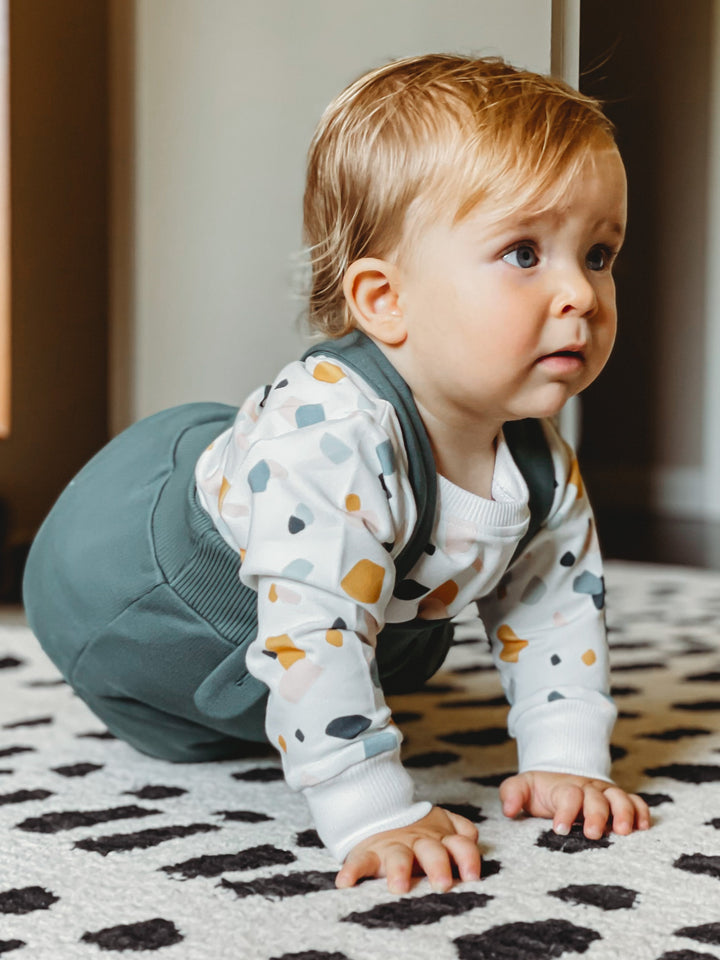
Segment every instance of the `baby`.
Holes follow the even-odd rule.
[[[503,813],[551,818],[560,835],[582,816],[586,837],[599,838],[608,824],[620,835],[650,826],[648,807],[610,781],[609,738],[617,714],[609,694],[602,569],[594,523],[575,458],[550,419],[601,372],[613,345],[617,320],[612,266],[624,238],[626,181],[610,125],[597,103],[555,80],[516,69],[499,60],[428,54],[395,62],[359,78],[327,108],[309,150],[304,227],[313,265],[308,319],[326,338],[235,409],[217,404],[189,404],[140,421],[105,447],[65,490],[38,534],[26,568],[25,599],[31,627],[75,690],[115,734],[148,754],[179,762],[246,756],[254,743],[268,741],[279,749],[288,785],[304,794],[323,843],[341,863],[336,885],[349,887],[365,876],[385,876],[392,892],[405,892],[418,869],[439,890],[481,874],[476,828],[461,816],[416,800],[384,694],[418,688],[439,668],[451,642],[453,617],[475,602],[511,706],[508,729],[517,742],[519,772],[500,786]]]

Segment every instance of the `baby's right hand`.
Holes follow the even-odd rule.
[[[388,890],[399,895],[408,892],[415,863],[426,874],[433,889],[443,893],[452,887],[452,860],[457,865],[461,881],[479,880],[481,859],[477,844],[478,830],[467,818],[438,807],[434,807],[425,817],[410,825],[376,834],[359,843],[351,850],[336,877],[336,887],[343,888],[352,886],[363,877],[387,877]]]

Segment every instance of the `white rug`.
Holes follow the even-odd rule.
[[[174,765],[153,760],[104,735],[102,726],[62,682],[19,616],[0,615],[0,952],[21,960],[49,960],[142,955],[171,960],[384,960],[541,960],[582,955],[589,960],[709,960],[720,956],[720,574],[674,568],[609,563],[607,575],[615,692],[622,715],[615,733],[616,779],[628,788],[643,792],[653,808],[654,825],[648,833],[586,842],[576,827],[569,838],[556,838],[542,820],[505,821],[500,812],[496,783],[515,766],[514,744],[505,736],[506,707],[476,624],[464,624],[445,668],[422,694],[393,698],[394,715],[406,735],[405,756],[422,797],[453,806],[480,823],[486,877],[435,896],[424,879],[404,898],[390,896],[383,881],[368,881],[352,891],[333,889],[334,861],[317,845],[303,801],[284,786],[275,756],[204,765]]]

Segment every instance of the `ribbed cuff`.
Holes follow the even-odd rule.
[[[511,717],[511,733],[517,740],[519,772],[534,770],[569,773],[581,776],[609,780],[611,763],[609,749],[609,743],[616,716],[616,709],[610,701],[589,702],[575,699],[560,699],[527,709],[516,721]]]
[[[334,857],[341,862],[357,843],[376,833],[409,825],[424,817],[433,808],[429,802],[413,802],[414,786],[412,779],[401,765],[398,750],[353,765],[332,779],[303,790],[320,838]]]

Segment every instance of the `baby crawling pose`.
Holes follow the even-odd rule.
[[[513,68],[499,59],[428,54],[395,62],[362,76],[328,106],[310,147],[305,198],[305,234],[313,264],[308,320],[326,338],[248,397],[239,410],[218,404],[188,404],[140,421],[101,450],[62,494],[37,536],[26,568],[25,601],[31,626],[68,681],[113,732],[146,753],[179,762],[243,756],[250,742],[267,740],[279,750],[289,788],[303,792],[322,841],[341,864],[336,885],[351,886],[363,876],[385,876],[392,892],[405,892],[418,868],[439,891],[451,887],[453,864],[464,881],[480,877],[476,828],[467,819],[415,798],[385,694],[418,688],[439,668],[452,640],[452,618],[473,602],[485,628],[509,703],[509,731],[517,742],[519,772],[500,786],[503,812],[549,818],[560,835],[582,816],[586,837],[599,838],[608,823],[621,835],[649,827],[648,807],[610,781],[609,738],[617,714],[609,694],[602,566],[593,519],[576,460],[550,419],[599,374],[610,354],[617,326],[612,266],[624,238],[626,179],[611,127],[597,103],[558,81]]]

